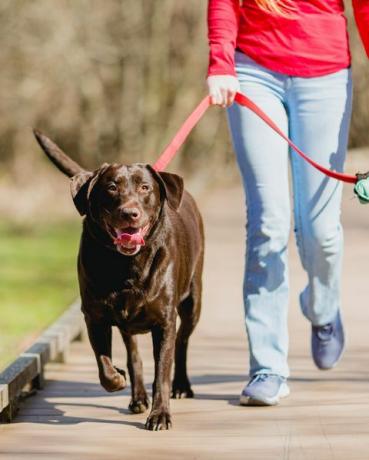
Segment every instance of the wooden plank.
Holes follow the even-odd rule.
[[[189,372],[195,394],[194,400],[172,400],[173,431],[154,433],[143,430],[146,414],[133,415],[128,412],[129,390],[111,394],[105,392],[99,385],[95,360],[88,342],[74,342],[71,346],[70,358],[66,364],[52,362],[46,366],[47,385],[44,390],[23,402],[15,423],[1,426],[0,460],[29,459],[93,460],[128,459],[170,460],[174,459],[219,460],[229,459],[294,460],[367,460],[369,447],[369,406],[368,393],[369,369],[366,365],[369,348],[366,329],[369,322],[367,269],[369,216],[364,207],[351,200],[351,190],[347,189],[344,197],[345,257],[343,284],[343,314],[348,338],[346,353],[336,369],[323,373],[314,367],[310,354],[310,324],[302,317],[297,304],[298,294],[306,281],[294,243],[291,239],[290,268],[291,276],[290,335],[291,395],[277,407],[267,408],[239,407],[238,402],[239,393],[247,380],[247,343],[244,328],[242,297],[242,273],[244,261],[244,227],[242,190],[235,188],[215,190],[204,209],[207,240],[204,285],[204,300],[202,316],[189,346]],[[147,388],[150,393],[153,374],[152,346],[150,336],[139,336]],[[119,335],[114,333],[114,360],[118,366],[124,367],[125,356]]]
[[[7,423],[13,419],[17,410],[19,399],[24,389],[27,385],[34,389],[41,389],[44,384],[44,367],[47,362],[60,360],[64,362],[68,351],[70,342],[79,337],[83,328],[82,317],[80,310],[80,303],[77,301],[52,325],[24,352],[12,363],[4,370],[0,374],[0,421]]]

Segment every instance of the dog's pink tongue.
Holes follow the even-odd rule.
[[[128,243],[132,245],[141,245],[141,246],[145,244],[144,238],[143,238],[141,230],[139,232],[131,234],[129,233],[122,233],[117,236],[114,241],[115,246],[116,245],[120,245],[124,243]]]

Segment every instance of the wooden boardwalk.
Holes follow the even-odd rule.
[[[131,415],[128,411],[129,391],[111,395],[104,392],[97,382],[96,366],[89,345],[82,342],[73,344],[68,364],[50,364],[47,369],[48,384],[45,389],[24,402],[14,424],[0,426],[0,460],[63,459],[74,460],[91,459],[273,459],[369,459],[369,209],[351,200],[351,189],[346,187],[344,201],[344,220],[346,231],[345,267],[343,285],[344,315],[347,334],[347,350],[337,369],[325,373],[315,369],[310,356],[310,327],[298,310],[297,295],[305,280],[293,244],[291,248],[290,267],[292,286],[290,300],[290,334],[291,396],[276,408],[247,408],[238,406],[238,396],[247,378],[247,353],[241,293],[244,247],[243,243],[244,225],[242,192],[238,187],[214,192],[202,205],[206,223],[207,245],[203,315],[190,346],[190,370],[196,398],[192,400],[177,400],[172,402],[174,426],[170,432],[148,432],[143,429],[145,415]],[[153,371],[150,339],[146,336],[141,339],[147,386],[151,386]],[[119,366],[125,360],[122,343],[115,336],[115,361]]]

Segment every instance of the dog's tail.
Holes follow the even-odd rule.
[[[45,153],[48,157],[54,164],[59,170],[69,177],[71,177],[77,174],[85,171],[80,165],[73,160],[66,154],[53,142],[46,136],[38,130],[34,129],[33,131],[37,141]]]

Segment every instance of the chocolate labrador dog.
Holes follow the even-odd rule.
[[[201,304],[202,276],[204,245],[203,225],[199,211],[192,197],[184,190],[182,177],[166,172],[156,172],[150,165],[142,164],[123,165],[119,164],[104,164],[93,172],[86,171],[73,161],[55,144],[42,133],[35,131],[36,139],[50,160],[65,174],[71,178],[71,192],[76,208],[84,218],[78,261],[78,273],[83,312],[91,345],[95,353],[101,385],[109,392],[122,390],[126,385],[125,373],[112,364],[112,326],[118,326],[127,350],[127,364],[132,390],[132,398],[128,408],[134,413],[142,413],[148,408],[149,402],[143,380],[142,362],[138,351],[136,334],[151,332],[155,365],[152,408],[145,425],[148,430],[170,429],[171,419],[169,404],[170,394],[175,398],[192,398],[193,394],[187,374],[186,365],[188,340],[199,319]],[[174,378],[170,389],[171,370],[175,358]],[[176,332],[177,314],[182,321]]]

